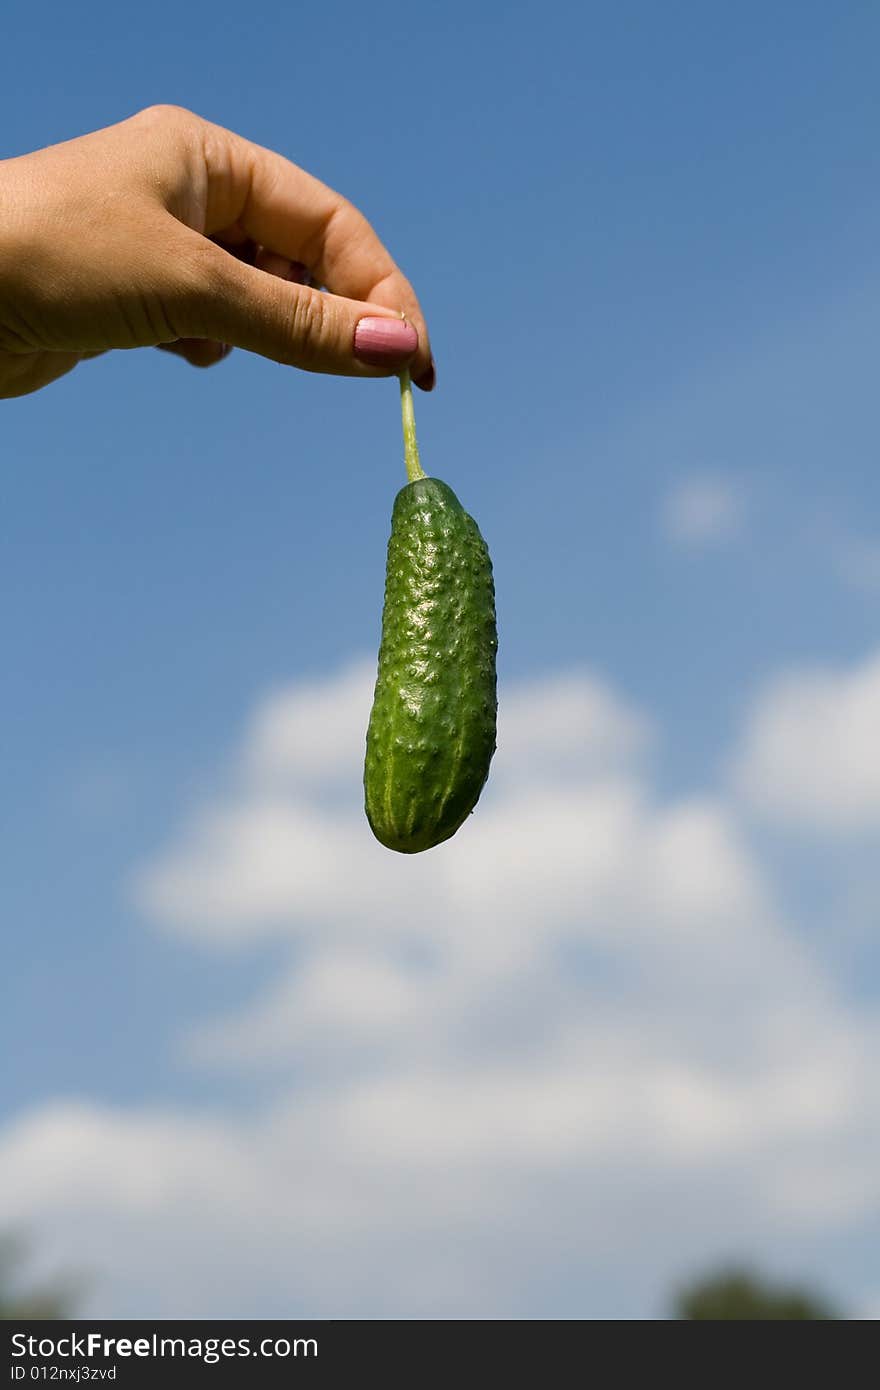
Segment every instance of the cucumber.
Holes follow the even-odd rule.
[[[419,473],[396,496],[392,516],[377,680],[367,737],[364,779],[366,816],[377,839],[389,849],[413,854],[436,846],[454,835],[476,804],[485,783],[496,744],[496,668],[497,634],[492,566],[484,539],[450,487],[439,479],[424,477],[416,459],[414,468],[408,439],[408,470]]]

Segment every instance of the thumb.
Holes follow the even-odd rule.
[[[211,242],[198,237],[200,244],[194,271],[190,269],[172,307],[173,326],[178,337],[210,339],[248,350],[276,361],[310,371],[351,376],[375,377],[397,373],[409,364],[420,371],[421,359],[418,330],[386,306],[347,299],[287,280],[239,260]]]

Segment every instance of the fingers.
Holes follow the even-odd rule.
[[[303,283],[308,275],[302,264],[270,252],[245,239],[242,235],[229,244],[221,243],[239,259],[283,280],[299,283]],[[181,338],[175,342],[156,345],[163,350],[182,357],[192,365],[201,368],[213,366],[226,358],[232,350],[231,344],[196,338]]]
[[[419,341],[415,327],[380,303],[369,303],[321,292],[309,286],[268,273],[237,258],[195,233],[187,233],[176,260],[175,287],[169,297],[169,318],[177,338],[208,340],[244,348],[282,363],[317,372],[366,377],[390,375],[419,360]]]
[[[30,353],[12,354],[0,351],[0,398],[13,398],[35,392],[71,371],[84,356],[98,355],[72,352],[39,351]]]
[[[162,350],[182,357],[193,366],[204,368],[215,365],[226,357],[231,350],[231,346],[225,343],[193,338],[183,338],[171,343],[156,345]]]
[[[286,257],[258,246],[253,263],[257,268],[286,281],[303,284],[309,283],[309,273],[303,262],[291,261]]]
[[[209,236],[234,226],[270,253],[305,264],[314,282],[325,285],[342,300],[359,300],[405,317],[418,333],[418,345],[409,364],[414,379],[427,381],[433,363],[428,331],[416,294],[364,216],[337,193],[278,154],[251,143],[222,128],[203,122],[201,126],[208,185],[204,232]],[[351,313],[337,306],[322,312],[330,323],[338,326],[347,312],[346,325],[351,328]],[[306,312],[309,317],[322,314],[312,306]]]

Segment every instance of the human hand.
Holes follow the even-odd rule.
[[[386,376],[408,367],[417,385],[432,390],[435,373],[427,330],[416,296],[364,217],[341,196],[281,156],[177,107],[157,106],[98,132],[0,163],[0,398],[37,391],[84,359],[111,349],[155,345],[178,352],[195,365],[211,365],[236,346],[305,370],[363,377]]]

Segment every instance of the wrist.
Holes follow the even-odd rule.
[[[24,307],[28,267],[33,265],[35,258],[35,241],[25,216],[27,202],[22,193],[21,159],[0,160],[0,400],[27,394],[46,382],[47,374],[42,358],[29,341],[26,326],[28,317]]]
[[[23,187],[24,182],[22,166],[25,159],[15,158],[0,162],[0,329],[9,328],[9,318],[14,316],[17,300],[23,288],[27,268],[35,262],[36,242],[33,229],[33,206]]]

